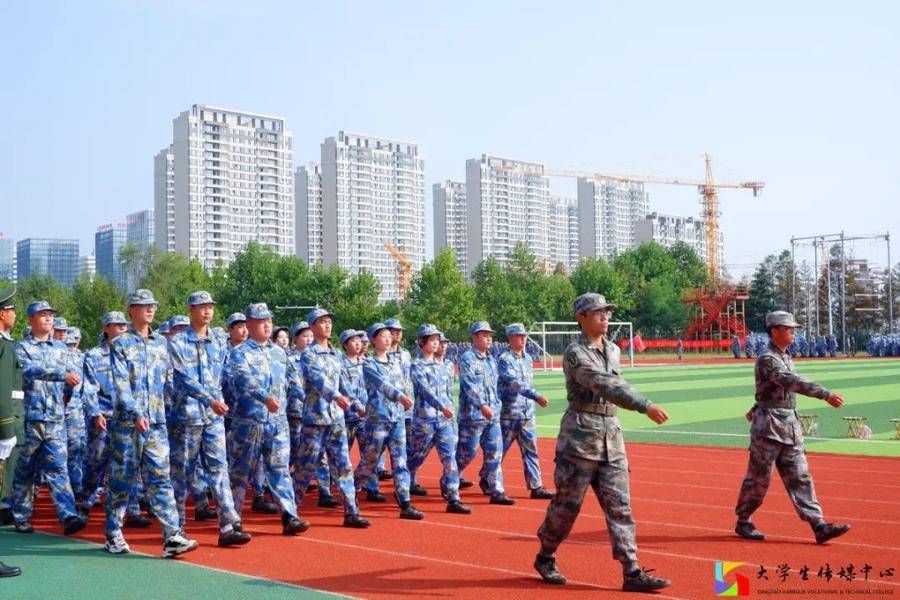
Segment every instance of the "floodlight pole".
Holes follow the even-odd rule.
[[[844,233],[842,229],[841,234],[841,319],[841,334],[840,347],[842,351],[846,353],[846,341],[847,337],[846,324],[846,265]]]
[[[890,233],[889,231],[884,235],[887,249],[887,271],[888,311],[889,331],[892,335],[894,333],[893,300],[892,282],[893,266],[891,262],[890,241]]]

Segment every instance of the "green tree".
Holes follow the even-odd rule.
[[[468,338],[468,327],[477,317],[475,306],[475,294],[473,286],[465,282],[463,274],[458,266],[452,248],[443,248],[430,263],[426,263],[420,271],[414,275],[411,289],[402,307],[402,321],[415,327],[423,323],[433,323],[451,339],[462,340]]]
[[[113,310],[125,312],[125,294],[114,285],[102,276],[97,276],[92,279],[83,274],[74,284],[72,290],[72,305],[70,321],[82,330],[82,343],[81,348],[85,350],[96,345],[102,326],[102,318],[105,313]]]
[[[619,273],[606,261],[601,258],[583,258],[569,277],[576,296],[585,293],[591,292],[603,294],[611,302],[618,305],[620,311],[627,312],[633,309],[633,304],[626,297],[626,283],[623,275]]]
[[[141,281],[140,287],[151,290],[159,304],[156,321],[160,323],[174,315],[187,313],[187,301],[189,294],[203,289],[212,293],[211,278],[198,259],[189,259],[178,253],[156,253],[147,273]],[[221,315],[217,313],[217,322],[221,322]]]
[[[774,255],[768,255],[758,266],[751,279],[749,294],[749,298],[746,303],[747,325],[750,330],[759,332],[765,330],[765,314],[779,308],[779,298],[776,286],[775,274],[778,258]]]

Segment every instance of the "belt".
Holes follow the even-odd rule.
[[[617,406],[607,403],[595,403],[569,402],[569,409],[574,411],[585,412],[609,417],[616,416],[617,412]]]

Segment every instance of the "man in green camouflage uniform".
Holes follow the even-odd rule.
[[[798,325],[791,314],[783,311],[767,313],[765,320],[767,331],[771,340],[766,350],[758,357],[755,368],[756,389],[755,396],[756,402],[746,416],[751,422],[750,458],[747,473],[743,481],[736,508],[738,520],[735,531],[739,536],[753,540],[765,540],[764,535],[750,522],[750,517],[762,504],[770,482],[773,463],[777,468],[799,517],[811,525],[817,543],[821,544],[847,532],[851,526],[826,523],[817,499],[807,462],[802,431],[796,408],[796,393],[824,400],[833,407],[838,408],[844,404],[844,397],[830,392],[822,386],[797,375],[787,349],[794,340],[794,330]]]
[[[6,464],[16,446],[20,434],[24,443],[24,436],[21,415],[23,411],[20,399],[17,411],[13,402],[13,391],[21,388],[21,379],[18,360],[10,333],[16,319],[16,312],[13,297],[15,293],[15,288],[0,289],[0,490],[4,489],[4,475]],[[0,560],[0,578],[13,577],[21,574],[21,568],[7,565]],[[15,461],[9,461],[12,467],[9,471],[8,479],[13,480],[12,472],[15,467]]]
[[[628,466],[621,427],[616,417],[617,408],[639,411],[659,425],[669,419],[666,411],[645,398],[620,376],[619,348],[605,337],[614,306],[598,293],[586,293],[575,299],[573,306],[582,334],[564,351],[564,371],[569,405],[563,416],[557,441],[554,479],[557,492],[538,531],[541,548],[533,566],[547,583],[563,584],[567,581],[557,568],[554,555],[559,545],[568,535],[580,510],[588,487],[592,487],[604,512],[610,537],[614,559],[619,560],[623,567],[623,590],[647,592],[667,587],[670,581],[652,576],[638,565],[634,522],[631,510]]]

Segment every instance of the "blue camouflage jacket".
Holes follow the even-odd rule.
[[[446,419],[441,411],[444,407],[453,408],[453,404],[446,381],[447,373],[444,363],[438,362],[433,359],[427,359],[420,357],[413,361],[411,368],[411,375],[415,397],[413,418],[418,421],[437,421]]]
[[[308,425],[328,425],[344,422],[343,411],[334,400],[341,395],[340,388],[340,380],[342,368],[342,353],[329,344],[325,346],[314,342],[302,352],[300,360],[306,401],[303,401],[303,424]]]
[[[171,385],[172,369],[166,339],[157,332],[151,332],[146,339],[130,326],[127,331],[113,341],[111,352],[112,373],[115,389],[113,417],[118,420],[134,421],[140,417],[146,417],[152,425],[166,425],[165,400],[166,386]]]
[[[501,403],[497,394],[498,376],[498,370],[496,360],[489,354],[481,354],[470,348],[461,356],[459,370],[460,387],[459,394],[459,421],[487,421],[479,409],[482,405],[487,404],[493,412],[493,420],[498,420],[501,412]]]
[[[501,419],[530,419],[535,417],[534,401],[540,397],[540,393],[533,389],[533,367],[531,359],[527,354],[519,356],[511,351],[507,351],[500,356],[498,362],[498,392],[502,404]]]
[[[99,415],[109,418],[113,413],[113,401],[115,390],[111,368],[110,347],[105,344],[93,348],[85,354],[84,365],[83,400],[86,417],[92,419]]]
[[[215,414],[210,407],[211,402],[224,400],[222,392],[222,374],[228,343],[210,330],[206,335],[197,334],[190,326],[170,340],[168,346],[173,368],[172,406],[170,416],[172,422],[182,425],[199,425],[223,418]]]
[[[351,400],[350,405],[344,412],[344,417],[346,422],[355,422],[364,419],[358,413],[366,409],[368,396],[366,391],[364,375],[363,373],[364,359],[353,361],[345,355],[342,360],[342,371],[340,381],[340,392]]]
[[[388,353],[388,357],[398,363],[400,367],[401,377],[401,387],[408,397],[413,398],[414,391],[411,378],[411,373],[412,357],[409,351],[402,347],[400,347],[396,350]],[[404,411],[404,418],[408,420],[412,418],[413,407],[408,410]]]
[[[64,384],[64,396],[67,400],[65,406],[65,416],[79,414],[83,409],[83,394],[84,366],[85,354],[80,350],[67,348],[68,353],[67,366],[67,371],[77,373],[82,380],[82,383],[74,387]]]
[[[24,416],[26,420],[57,422],[64,420],[64,380],[66,372],[69,349],[58,340],[49,339],[42,342],[30,335],[15,344],[15,351],[22,369],[22,389],[24,396]]]
[[[259,422],[265,422],[271,420],[286,420],[286,408],[288,389],[289,369],[293,369],[288,362],[286,354],[280,346],[269,341],[262,345],[251,338],[232,349],[228,360],[231,381],[233,385],[235,405],[233,419],[249,419]],[[276,413],[270,413],[264,402],[270,397],[279,399],[279,407]]]
[[[404,419],[404,409],[399,399],[406,393],[403,387],[401,367],[399,361],[389,359],[385,362],[378,360],[374,355],[364,361],[363,371],[368,399],[366,409],[366,418],[368,422],[373,423],[398,422]]]
[[[287,408],[287,416],[291,419],[300,419],[303,415],[303,409],[306,397],[305,388],[305,381],[301,361],[301,357],[306,348],[302,351],[298,350],[292,346],[287,353],[287,358],[294,366],[293,372],[297,378],[292,387],[292,393],[289,394]]]
[[[445,372],[443,382],[446,387],[446,391],[448,398],[453,398],[454,386],[456,375],[456,366],[454,362],[445,358],[444,360],[439,362]]]

